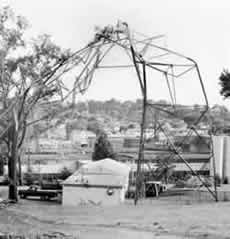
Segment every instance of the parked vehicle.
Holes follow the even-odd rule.
[[[0,176],[0,185],[8,185],[9,183],[9,181],[7,176]]]
[[[165,191],[166,191],[166,186],[159,181],[149,181],[145,182],[145,196],[147,197],[151,197],[160,196],[158,195]]]
[[[61,180],[51,181],[45,181],[43,180],[41,184],[41,189],[46,190],[62,190],[62,187]]]
[[[28,197],[38,197],[42,200],[49,200],[53,198],[57,197],[63,192],[60,190],[45,190],[41,189],[37,186],[36,185],[34,186],[35,185],[31,186],[27,189],[25,189],[19,190],[18,195],[19,193],[20,198],[24,198],[24,199]]]
[[[148,181],[146,182],[145,182],[142,188],[142,190],[141,194],[145,197],[152,197],[159,196],[162,192],[166,191],[166,187],[162,182],[158,181]],[[126,197],[129,198],[134,198],[135,196],[136,191],[136,187],[135,183],[133,183],[128,186],[128,189],[126,193]]]

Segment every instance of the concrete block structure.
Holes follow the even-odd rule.
[[[63,205],[75,206],[84,204],[103,205],[115,205],[123,202],[125,198],[125,193],[127,189],[128,185],[129,176],[130,168],[124,164],[108,158],[102,160],[88,163],[84,165],[77,171],[63,182]]]

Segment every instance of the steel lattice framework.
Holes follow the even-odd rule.
[[[84,93],[88,88],[93,80],[94,74],[97,69],[131,68],[135,70],[141,91],[143,100],[142,109],[141,130],[137,166],[136,189],[135,204],[137,203],[141,184],[141,176],[140,178],[141,165],[144,159],[144,153],[146,118],[147,111],[152,112],[163,112],[179,119],[182,118],[178,112],[182,106],[177,104],[177,91],[175,81],[192,72],[195,78],[193,81],[197,81],[201,90],[204,104],[199,110],[199,116],[188,130],[186,134],[181,141],[181,144],[189,140],[190,136],[194,133],[199,136],[196,128],[199,123],[209,112],[209,105],[207,96],[198,65],[195,60],[155,43],[164,36],[160,35],[151,37],[147,37],[137,32],[131,31],[127,23],[119,21],[114,27],[110,25],[103,28],[98,28],[92,41],[83,48],[73,54],[68,59],[63,59],[53,67],[52,71],[48,72],[44,79],[47,85],[57,84],[61,101],[73,96],[73,104],[75,101],[75,95],[79,92]],[[158,72],[164,79],[170,100],[170,104],[157,104],[148,99],[148,82],[153,80],[146,71]],[[213,197],[217,200],[217,193],[214,179],[214,192],[193,169],[188,162],[183,156],[179,149],[170,138],[170,132],[164,126],[160,119],[157,123],[157,129],[161,131],[168,140],[172,152],[170,156],[173,159],[179,159],[183,161],[191,171],[201,182],[207,189]],[[119,64],[103,64],[113,50],[115,53],[118,49],[123,52],[127,60]],[[67,87],[66,79],[59,76],[74,70],[74,81],[71,87]],[[214,161],[214,157],[212,152],[209,159]],[[215,176],[215,162],[213,167]]]
[[[147,109],[153,112],[160,111],[169,114],[179,119],[178,109],[183,106],[177,105],[177,98],[175,81],[192,71],[195,73],[195,78],[199,83],[203,96],[204,105],[199,109],[200,113],[199,116],[188,130],[186,135],[181,139],[181,144],[189,140],[190,136],[194,134],[201,137],[196,129],[199,123],[209,111],[209,106],[207,97],[199,69],[198,64],[192,59],[169,49],[154,43],[157,39],[162,38],[162,35],[151,37],[146,37],[141,34],[130,31],[127,23],[123,22],[118,22],[117,26],[107,26],[101,29],[97,29],[94,39],[84,48],[76,53],[76,59],[75,64],[82,64],[81,71],[77,74],[75,83],[73,89],[73,100],[75,103],[75,96],[77,88],[81,92],[86,91],[89,87],[96,69],[128,68],[132,66],[135,70],[139,83],[143,99],[142,112],[141,129],[137,167],[136,188],[135,205],[137,202],[141,185],[141,176],[140,178],[141,164],[144,159],[144,152],[146,120]],[[148,88],[147,70],[151,70],[156,71],[163,75],[166,83],[171,102],[167,105],[154,104],[153,102],[148,100],[147,88]],[[201,182],[207,189],[213,197],[217,200],[217,196],[216,185],[214,185],[214,192],[193,169],[181,153],[179,149],[170,138],[170,132],[166,130],[162,123],[158,120],[157,127],[167,138],[172,152],[170,156],[173,159],[178,159],[182,160],[195,176],[196,175]],[[111,64],[103,65],[104,60],[116,46],[125,52],[128,62],[121,64]],[[210,160],[214,160],[214,154],[210,153]],[[215,174],[215,165],[214,168],[214,176]]]

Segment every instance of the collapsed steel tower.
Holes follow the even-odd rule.
[[[138,79],[143,99],[142,108],[141,128],[137,166],[136,187],[135,204],[137,203],[141,185],[141,179],[140,175],[141,169],[141,165],[144,159],[144,153],[146,118],[147,111],[152,112],[163,112],[170,115],[176,119],[181,119],[179,112],[181,108],[185,107],[177,103],[177,96],[176,81],[181,78],[185,77],[186,74],[193,72],[192,84],[197,81],[199,85],[203,99],[203,104],[199,108],[199,117],[191,124],[187,130],[187,134],[181,139],[181,144],[189,140],[190,136],[195,134],[200,137],[196,128],[203,118],[208,116],[209,109],[209,105],[205,89],[199,69],[198,65],[195,60],[155,43],[155,42],[163,37],[161,34],[153,37],[147,37],[142,34],[130,30],[128,24],[124,22],[118,22],[116,26],[107,26],[103,28],[97,28],[94,39],[84,48],[74,54],[74,61],[71,61],[71,67],[78,65],[81,68],[76,75],[75,82],[72,90],[68,92],[67,97],[72,94],[74,103],[76,92],[85,92],[89,87],[96,69],[129,68],[134,68]],[[152,70],[161,74],[162,78],[165,82],[168,93],[170,99],[168,104],[158,104],[148,99],[148,81],[153,79],[147,74],[147,70]],[[197,173],[193,169],[189,163],[183,156],[180,147],[176,146],[170,136],[170,131],[165,128],[161,120],[157,121],[157,129],[163,133],[168,140],[171,151],[170,155],[171,159],[178,159],[184,162],[189,169],[200,181],[207,189],[217,202],[218,201],[215,179],[214,180],[214,190],[211,189]],[[109,64],[103,65],[107,56],[114,50],[116,53],[116,49],[122,50],[127,58],[127,62],[120,64]],[[214,157],[212,151],[212,147],[210,147],[210,160],[212,160],[214,179],[215,177],[215,166]],[[210,145],[212,145],[211,134],[210,136]],[[68,63],[66,67],[68,68]]]
[[[142,97],[142,107],[141,128],[137,166],[136,187],[135,204],[137,203],[141,186],[141,166],[144,159],[145,132],[146,128],[146,119],[147,111],[154,114],[162,112],[169,115],[175,119],[181,119],[180,110],[185,106],[178,104],[177,93],[177,81],[192,73],[192,81],[188,83],[192,85],[196,81],[201,92],[203,103],[198,109],[199,115],[195,121],[188,127],[187,133],[181,140],[181,144],[189,141],[191,135],[198,135],[197,126],[209,113],[209,104],[197,62],[192,59],[169,49],[163,45],[156,43],[164,36],[160,35],[151,37],[147,37],[130,29],[127,23],[119,21],[114,27],[110,25],[103,28],[97,28],[95,35],[93,40],[83,48],[75,52],[68,59],[63,59],[57,64],[53,68],[46,77],[49,84],[56,84],[62,101],[72,96],[73,103],[75,103],[75,97],[78,92],[84,93],[90,85],[93,79],[94,74],[97,69],[134,68],[140,86]],[[157,120],[156,125],[157,130],[161,131],[168,140],[171,151],[170,155],[171,159],[178,159],[184,162],[189,169],[200,181],[207,189],[217,202],[218,201],[215,179],[214,180],[214,190],[205,183],[202,177],[197,174],[185,158],[184,158],[179,146],[175,144],[170,135],[170,131],[166,128],[161,120]],[[169,100],[167,104],[162,104],[156,103],[149,99],[150,88],[149,84],[157,79],[152,77],[156,72],[161,77],[161,81],[165,83],[166,90]],[[113,64],[116,59],[112,59],[112,64],[104,64],[112,51],[116,55],[118,50],[126,57],[126,61],[119,64]],[[71,87],[60,76],[73,70],[74,77],[74,81]],[[211,146],[210,149],[210,160],[212,160],[214,179],[215,177],[215,164]],[[212,139],[210,144],[212,145]]]

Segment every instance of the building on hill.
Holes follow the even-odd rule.
[[[39,139],[34,139],[29,142],[24,146],[25,150],[25,152],[38,153],[50,153],[69,152],[74,151],[76,150],[76,146],[72,141],[68,140],[46,139],[48,138],[37,138]]]
[[[47,135],[49,139],[60,139],[65,140],[67,136],[66,133],[66,128],[65,124],[61,124],[56,127],[52,128],[51,128],[47,130]]]
[[[125,137],[124,140],[123,147],[126,148],[138,148],[139,146],[140,139],[136,137]]]
[[[140,127],[136,128],[131,128],[127,129],[125,133],[126,137],[139,137],[140,135]]]
[[[87,146],[87,147],[91,145],[90,143],[90,139],[91,139],[95,138],[96,140],[96,134],[90,131],[86,130],[81,130],[75,129],[71,131],[69,137],[72,142],[81,146]]]
[[[175,146],[176,146],[180,147],[183,152],[192,153],[210,153],[210,140],[209,136],[203,136],[201,137],[196,135],[192,135],[185,142],[184,139],[185,136],[175,136],[174,139]]]
[[[168,155],[173,155],[172,160],[172,164],[175,166],[174,173],[175,175],[183,173],[188,173],[191,171],[190,170],[182,160],[175,155],[171,154],[173,152],[164,150],[165,151],[159,151],[145,150],[144,153],[144,159],[142,163],[148,165],[150,164],[157,165],[157,161],[167,156]],[[193,169],[195,171],[200,174],[207,175],[209,175],[212,169],[210,169],[211,165],[210,156],[210,152],[206,153],[181,153],[182,157],[188,162]],[[138,148],[127,148],[120,151],[117,155],[117,160],[128,164],[136,164],[138,159]]]
[[[28,152],[23,154],[21,158],[22,163],[25,164],[40,164],[51,164],[68,161],[77,161],[82,162],[80,161],[86,162],[92,159],[92,151],[87,151],[83,154],[79,149],[78,151],[72,152],[63,153],[51,152]]]
[[[124,142],[124,135],[122,134],[110,134],[109,136],[108,134],[108,139],[110,143],[111,143],[115,152],[120,152],[118,151],[122,150]]]

